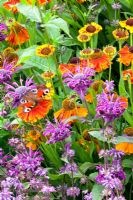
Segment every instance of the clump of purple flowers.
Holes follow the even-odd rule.
[[[86,93],[88,88],[89,88],[93,81],[91,78],[95,75],[95,71],[91,68],[87,67],[80,69],[82,68],[78,67],[75,74],[74,74],[71,72],[66,72],[63,76],[64,80],[64,84],[65,82],[70,89],[74,90],[80,95],[81,99],[83,99]]]
[[[104,90],[101,94],[97,95],[97,101],[96,114],[96,118],[103,118],[105,122],[106,123],[114,121],[115,119],[120,117],[123,113],[125,111],[126,103],[127,102],[123,102],[119,96],[117,97],[115,93],[113,93],[113,87],[114,87],[112,82],[106,82]]]
[[[4,41],[7,36],[8,26],[7,28],[6,24],[2,23],[0,23],[0,42]]]
[[[114,150],[116,149],[113,149],[109,150],[102,150],[99,152],[99,156],[100,158],[104,158],[104,165],[101,165],[97,166],[97,168],[99,172],[98,176],[96,178],[96,182],[101,185],[104,186],[104,189],[102,193],[102,196],[107,198],[111,200],[122,195],[123,188],[123,184],[122,181],[126,179],[125,174],[122,168],[121,160],[124,155],[124,153],[120,151]]]
[[[11,84],[7,84],[6,87],[7,95],[5,96],[12,98],[12,103],[14,107],[17,107],[20,103],[21,100],[24,95],[26,95],[26,93],[30,91],[32,92],[33,90],[33,93],[36,92],[36,85],[35,85],[33,80],[31,79],[33,78],[27,78],[25,82],[25,85],[23,85],[23,81],[24,80],[20,79],[20,85],[17,84],[19,83],[13,82],[11,86]]]
[[[49,144],[53,144],[57,142],[62,141],[71,135],[70,127],[71,129],[70,125],[65,123],[56,121],[55,123],[51,123],[50,121],[47,121],[46,127],[44,133],[43,131],[43,135],[49,138],[46,143]]]

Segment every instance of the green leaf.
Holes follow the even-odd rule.
[[[41,22],[41,19],[39,11],[37,7],[38,6],[26,5],[20,3],[15,6],[18,8],[19,12],[23,14],[24,16],[32,21],[39,22]]]
[[[85,172],[89,169],[91,169],[95,168],[95,164],[90,162],[86,162],[81,165],[80,164],[80,169],[83,173],[87,173]]]
[[[61,18],[56,18],[49,20],[45,25],[45,27],[49,27],[49,26],[53,25],[53,28],[55,26],[59,28],[65,32],[70,38],[72,36],[70,35],[68,25],[66,21]],[[53,31],[54,33],[54,28]]]
[[[19,50],[18,53],[20,55],[19,58],[17,65],[22,64],[20,63],[25,63],[25,61],[26,61],[30,58],[35,55],[35,50],[37,46],[35,45],[33,46],[32,46],[23,50]]]
[[[133,166],[133,159],[131,158],[129,159],[124,159],[122,162],[122,166],[125,168],[132,168]]]
[[[89,176],[89,179],[93,181],[95,181],[95,179],[98,174],[98,172],[93,172],[95,173],[91,173]]]
[[[123,115],[126,121],[132,126],[133,126],[133,116],[129,114],[130,113],[126,110]]]
[[[2,138],[9,135],[11,133],[9,131],[3,130],[1,128],[0,133],[0,138]]]
[[[101,194],[103,189],[103,186],[96,184],[93,186],[92,193],[92,200],[102,200]]]

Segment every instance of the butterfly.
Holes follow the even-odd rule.
[[[20,105],[18,107],[18,112],[17,114],[23,121],[28,122],[32,122],[32,123],[37,121],[37,120],[41,119],[46,116],[46,115],[52,107],[52,103],[51,99],[47,98],[46,98],[50,91],[50,88],[48,88],[44,85],[40,85],[28,92],[20,99]]]

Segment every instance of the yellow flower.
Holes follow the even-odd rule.
[[[77,38],[79,40],[77,41],[84,42],[88,42],[90,40],[90,36],[89,35],[85,33],[80,33],[82,34],[79,34]]]
[[[41,77],[44,78],[45,80],[49,80],[55,76],[55,73],[48,71],[43,73],[42,72]]]
[[[110,45],[109,45],[105,47],[104,46],[103,51],[110,59],[111,61],[113,59],[116,53],[116,48]]]
[[[94,51],[90,48],[86,48],[88,49],[84,49],[80,51],[80,55],[83,57],[88,57],[93,54]]]
[[[102,27],[98,24],[94,22],[90,22],[92,23],[86,25],[79,30],[80,35],[81,33],[85,33],[89,35],[89,36],[93,36],[93,35],[98,33],[98,32],[102,30]]]
[[[54,46],[49,44],[43,44],[45,45],[41,45],[36,48],[36,55],[42,57],[48,57],[52,55],[53,55],[53,54],[55,50]]]
[[[46,88],[50,89],[49,90],[49,92],[45,95],[45,99],[48,99],[46,100],[50,99],[51,99],[51,98],[54,94],[54,89],[51,83],[49,82],[46,83]]]
[[[124,29],[119,29],[121,28],[114,30],[112,33],[115,39],[118,40],[124,40],[128,39],[129,35],[128,31]]]
[[[122,21],[119,22],[119,23],[122,28],[127,28],[125,29],[129,30],[130,33],[133,33],[133,17],[126,20]]]

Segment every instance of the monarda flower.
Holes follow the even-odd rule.
[[[45,45],[41,45],[36,48],[36,55],[42,57],[46,58],[52,55],[53,55],[53,54],[55,50],[54,46],[49,44],[43,44]]]
[[[0,42],[4,41],[5,40],[7,36],[7,32],[8,28],[4,23],[0,23]]]
[[[109,68],[109,67],[111,63],[109,56],[99,49],[95,49],[93,54],[92,55],[91,54],[89,58],[90,66],[92,66],[96,72],[101,72],[106,69]]]
[[[9,84],[11,79],[12,79],[13,73],[13,69],[14,65],[6,63],[5,61],[3,64],[3,66],[4,67],[0,68],[0,83],[3,84]]]
[[[119,29],[121,28],[114,30],[112,33],[115,39],[119,41],[122,40],[127,40],[129,37],[129,32],[127,30],[123,29]]]
[[[127,66],[129,66],[133,60],[133,46],[130,47],[126,45],[124,47],[119,50],[118,54],[119,56],[118,61],[123,64]]]
[[[119,23],[122,28],[127,28],[125,29],[129,30],[130,33],[133,33],[133,17],[126,20],[122,21],[119,22]]]
[[[128,80],[129,79],[132,85],[133,83],[133,70],[131,69],[126,70],[122,71],[122,74],[123,80]]]
[[[16,46],[16,45],[20,45],[28,41],[29,39],[29,35],[27,29],[20,24],[20,23],[16,21],[12,21],[14,22],[11,22],[10,28],[10,32],[6,39],[11,45]]]
[[[95,71],[92,69],[87,67],[85,68],[80,69],[80,67],[78,67],[76,71],[78,73],[74,74],[70,72],[66,73],[63,75],[64,81],[64,83],[66,83],[68,87],[75,91],[80,95],[81,99],[83,99],[85,94],[86,94],[88,88],[89,88],[93,81],[91,78],[95,75]]]
[[[76,117],[80,117],[81,118],[86,117],[88,113],[87,109],[83,107],[79,104],[77,104],[73,101],[75,100],[68,99],[68,98],[64,100],[62,104],[62,108],[58,111],[54,113],[54,116],[56,119],[61,121],[68,120],[71,122],[75,121],[74,120],[70,118]]]
[[[87,24],[79,30],[79,34],[83,33],[81,34],[85,33],[89,35],[90,36],[92,36],[96,34],[103,29],[102,28],[99,24],[98,24],[94,22],[89,23],[91,24]]]
[[[46,125],[45,131],[43,133],[44,136],[47,137],[48,137],[48,139],[46,143],[48,144],[52,143],[53,144],[57,142],[65,140],[65,139],[71,135],[70,126],[69,124],[66,124],[62,122],[56,122],[55,124],[48,121]]]
[[[116,93],[112,93],[106,94],[108,93],[104,92],[101,94],[97,95],[97,105],[96,109],[97,115],[96,113],[96,118],[103,118],[105,122],[106,123],[114,121],[115,119],[120,117],[124,112],[128,106],[128,102],[127,98],[123,97],[121,97],[114,94]]]

